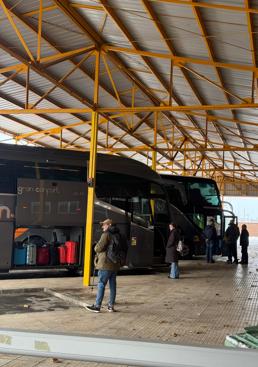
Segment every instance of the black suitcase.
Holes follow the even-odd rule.
[[[50,244],[49,248],[50,252],[50,259],[49,264],[50,266],[59,265],[59,263],[58,248],[54,245],[56,244]]]

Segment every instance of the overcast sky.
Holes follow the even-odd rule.
[[[258,198],[256,197],[227,197],[225,196],[223,200],[224,201],[230,202],[233,206],[233,208],[234,214],[238,216],[238,221],[243,222],[243,221],[248,222],[257,222],[258,224]],[[226,209],[230,210],[229,206],[224,205],[224,209]]]

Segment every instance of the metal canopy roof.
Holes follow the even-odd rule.
[[[0,142],[15,141],[19,144],[30,144],[67,149],[89,150],[91,129],[91,112],[95,110],[99,112],[98,150],[102,152],[109,152],[135,158],[151,166],[153,156],[157,159],[157,171],[191,175],[205,175],[223,181],[231,179],[256,182],[258,172],[258,104],[257,87],[258,65],[258,2],[249,0],[204,0],[200,1],[178,0],[0,0],[0,115]],[[99,93],[99,104],[94,106],[94,77],[97,52],[100,54]]]

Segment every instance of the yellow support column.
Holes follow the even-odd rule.
[[[188,144],[187,139],[184,144],[184,149],[185,149],[183,153],[184,154],[183,159],[183,163],[184,161],[183,166],[183,170],[182,175],[185,176],[186,176],[186,168],[187,158],[186,151]]]
[[[63,147],[63,143],[62,145],[63,141],[62,142],[63,138],[63,130],[60,130],[60,142],[59,146],[61,150]]]
[[[158,112],[155,112],[154,117],[154,137],[153,148],[156,149],[157,143],[157,130],[158,116]],[[155,172],[156,171],[157,161],[157,152],[158,151],[154,150],[152,152],[152,168]],[[150,202],[152,213],[153,217],[155,213],[155,203],[153,199],[152,198]]]
[[[157,156],[157,152],[156,151],[152,151],[152,170],[156,171]]]
[[[154,117],[154,144],[153,144],[155,149],[156,149],[157,143],[157,128],[158,116],[158,112],[155,112]],[[158,151],[154,150],[152,152],[152,168],[155,172],[156,171],[157,159],[157,152]]]
[[[87,203],[86,226],[85,240],[84,255],[84,267],[83,286],[90,286],[91,267],[92,247],[92,239],[94,219],[94,205],[95,189],[96,169],[97,147],[98,125],[98,114],[95,110],[92,113],[91,140],[90,145],[90,156],[88,174],[88,192]],[[96,54],[95,76],[94,97],[94,107],[96,108],[98,103],[99,85],[99,69],[100,55],[98,51]]]

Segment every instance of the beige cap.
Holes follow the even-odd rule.
[[[106,219],[102,222],[100,222],[100,225],[112,225],[112,220],[110,219]]]

